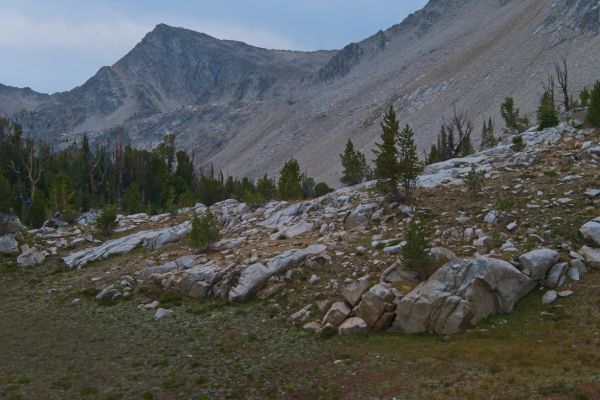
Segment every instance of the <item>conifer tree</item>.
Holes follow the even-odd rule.
[[[219,223],[209,208],[202,217],[195,216],[192,222],[192,229],[190,233],[190,241],[193,246],[198,248],[201,251],[208,251],[212,246],[215,243],[221,238]]]
[[[11,201],[12,195],[12,191],[10,183],[0,171],[0,213],[10,213],[12,206]]]
[[[414,141],[414,131],[413,131],[408,124],[400,133],[398,137],[399,151],[399,164],[400,176],[403,182],[404,190],[404,194],[406,201],[410,201],[411,195],[411,189],[414,185],[419,175],[423,170],[423,165],[418,157],[416,145]]]
[[[501,114],[506,124],[506,127],[509,129],[521,131],[525,130],[529,124],[529,120],[525,117],[520,117],[520,110],[515,107],[513,97],[507,97],[504,101],[501,106]]]
[[[265,174],[265,175],[257,180],[256,187],[257,192],[259,193],[264,200],[269,200],[274,199],[277,193],[277,189],[274,181]]]
[[[314,189],[316,198],[317,197],[321,197],[329,193],[333,192],[333,189],[329,187],[326,183],[322,182],[320,182],[316,184]]]
[[[497,146],[497,141],[494,134],[494,126],[493,121],[490,117],[487,123],[484,119],[481,144],[480,150],[484,150]]]
[[[408,226],[404,237],[405,243],[401,252],[401,257],[403,262],[406,267],[418,273],[420,279],[427,279],[427,267],[431,262],[431,258],[428,240],[427,241],[428,229],[424,220],[420,218],[413,218]]]
[[[584,87],[580,93],[580,103],[582,107],[587,107],[589,106],[589,102],[591,97],[591,93],[587,87]]]
[[[441,161],[441,156],[439,151],[437,145],[433,144],[431,148],[429,155],[427,157],[427,162],[428,164],[432,164],[437,163]]]
[[[551,97],[550,93],[546,91],[542,96],[539,107],[537,112],[538,122],[538,129],[541,130],[559,125],[560,121],[558,117],[556,109]]]
[[[342,178],[340,179],[342,183],[351,186],[362,183],[366,177],[368,168],[364,154],[355,149],[353,142],[349,138],[344,153],[340,155],[340,157],[344,170]]]
[[[123,203],[122,207],[123,211],[130,215],[135,214],[141,211],[142,207],[141,198],[140,188],[138,184],[134,183],[129,187],[127,191],[123,197]]]
[[[586,120],[589,126],[597,128],[600,128],[600,81],[597,81],[594,86],[590,94],[589,106]]]
[[[74,208],[74,200],[75,194],[69,177],[65,173],[61,173],[56,178],[51,186],[49,193],[50,206],[52,209],[53,214],[57,215],[62,213],[66,213]]]
[[[279,194],[281,199],[288,200],[301,199],[303,194],[300,169],[298,161],[292,158],[292,159],[286,162],[280,173],[279,185]]]
[[[392,199],[398,199],[399,195],[398,190],[398,185],[400,178],[400,166],[398,160],[398,151],[396,146],[397,138],[399,134],[399,123],[397,119],[396,114],[392,106],[388,109],[381,124],[382,131],[381,136],[381,143],[377,143],[374,152],[376,157],[374,174],[377,181],[378,188],[392,197]]]
[[[506,126],[509,129],[518,129],[519,109],[514,107],[514,101],[512,97],[507,97],[504,101],[501,106],[501,114],[503,119],[505,120]]]

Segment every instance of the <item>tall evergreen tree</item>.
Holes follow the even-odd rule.
[[[292,158],[292,159],[286,162],[280,173],[279,185],[279,194],[282,200],[294,200],[302,198],[303,193],[302,188],[300,169],[298,161]]]
[[[349,139],[346,145],[344,153],[340,155],[341,162],[344,169],[342,178],[340,179],[342,183],[351,186],[361,183],[365,180],[368,173],[368,168],[366,158],[363,153],[355,149],[353,142]]]
[[[550,93],[546,91],[542,96],[539,107],[537,112],[538,122],[538,129],[541,130],[559,125],[560,121],[554,104],[551,97]]]
[[[400,166],[398,160],[398,151],[396,144],[399,133],[399,121],[397,120],[396,113],[391,105],[384,117],[382,124],[381,143],[377,143],[374,152],[376,157],[374,174],[377,181],[378,188],[389,195],[394,199],[399,198],[398,185],[400,178]]]
[[[194,166],[187,153],[183,151],[176,152],[177,165],[175,173],[176,176],[181,177],[186,184],[188,188],[191,188],[193,184],[194,174]]]
[[[270,200],[276,197],[277,193],[277,188],[275,182],[269,177],[265,173],[265,175],[257,180],[256,186],[256,190],[264,200]]]
[[[497,141],[494,134],[494,125],[491,116],[487,123],[484,119],[481,144],[480,150],[484,150],[497,146]]]
[[[440,152],[439,151],[437,145],[433,144],[431,148],[429,155],[427,157],[427,163],[430,164],[438,163],[438,162],[442,161]]]
[[[594,86],[591,92],[590,97],[588,112],[586,120],[588,124],[592,127],[600,128],[600,81],[597,81]]]
[[[400,133],[398,137],[399,151],[399,166],[400,176],[403,182],[404,190],[404,194],[406,201],[410,201],[411,195],[411,190],[415,183],[419,175],[423,170],[423,165],[418,157],[416,145],[414,141],[414,131],[413,131],[408,124]]]

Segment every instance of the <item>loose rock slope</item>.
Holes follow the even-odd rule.
[[[449,335],[473,328],[480,320],[496,313],[510,313],[524,296],[537,287],[546,291],[543,300],[547,304],[572,295],[589,268],[600,268],[599,178],[600,140],[596,132],[579,130],[566,125],[539,132],[531,131],[523,134],[527,147],[520,153],[505,145],[467,157],[428,166],[419,180],[418,198],[414,205],[389,204],[374,188],[373,182],[342,189],[318,199],[294,203],[273,201],[261,207],[252,207],[230,199],[210,207],[223,225],[223,238],[208,254],[199,254],[186,244],[192,215],[204,213],[205,205],[180,210],[176,216],[139,214],[119,217],[118,238],[98,241],[91,212],[81,217],[78,226],[48,227],[29,232],[35,247],[22,246],[17,262],[22,265],[41,264],[46,257],[61,256],[66,267],[80,269],[77,285],[105,304],[125,298],[138,298],[137,293],[159,293],[182,296],[203,301],[212,298],[230,302],[245,302],[255,299],[308,330],[352,335],[389,329],[403,333],[429,332]],[[425,216],[432,228],[431,253],[435,259],[429,280],[420,283],[415,272],[405,268],[400,257],[405,226],[417,213]],[[462,179],[472,166],[486,173],[485,194],[474,196],[464,188]],[[14,255],[21,228],[17,227],[2,238],[2,251]],[[151,297],[134,303],[141,309],[155,309],[160,305]],[[157,320],[169,315],[164,308],[157,310]],[[98,260],[107,271],[96,270]]]

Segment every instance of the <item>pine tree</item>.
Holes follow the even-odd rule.
[[[63,172],[56,177],[53,184],[51,186],[49,193],[50,206],[54,215],[58,215],[63,213],[67,213],[74,208],[74,203],[75,193],[69,177]]]
[[[432,146],[428,156],[427,157],[427,162],[428,164],[432,164],[437,163],[441,161],[441,155],[438,149],[438,146],[434,144]]]
[[[550,93],[546,91],[543,95],[541,99],[537,114],[538,120],[538,130],[541,130],[559,125],[560,121],[558,117],[556,109],[551,97]]]
[[[10,213],[12,206],[12,191],[10,183],[4,176],[0,171],[0,213]]]
[[[112,205],[106,205],[102,210],[96,221],[96,225],[103,235],[108,236],[111,234],[113,229],[118,225],[117,218],[117,208]]]
[[[494,147],[498,144],[494,134],[494,125],[491,116],[487,123],[484,119],[481,144],[480,150],[484,150],[489,149]]]
[[[316,198],[317,197],[321,197],[329,193],[333,192],[333,189],[329,187],[326,183],[322,182],[320,182],[315,185],[314,190]]]
[[[279,194],[281,199],[286,200],[294,200],[302,198],[303,192],[299,165],[296,159],[292,159],[286,162],[280,173],[279,185]]]
[[[366,159],[363,153],[355,149],[353,142],[349,138],[344,153],[340,155],[341,162],[344,169],[342,178],[340,179],[342,183],[351,186],[362,183],[366,177],[367,171],[367,166]]]
[[[414,131],[413,131],[408,124],[400,133],[398,137],[399,151],[399,166],[400,176],[403,182],[405,199],[409,202],[411,195],[411,189],[414,185],[419,175],[423,170],[423,165],[418,157],[416,145],[414,141]]]
[[[26,209],[26,218],[24,218],[28,225],[34,228],[40,228],[45,221],[47,216],[46,211],[46,201],[45,194],[42,190],[38,190],[35,196],[28,209]]]
[[[277,189],[274,181],[265,174],[265,175],[257,180],[256,187],[257,191],[264,200],[269,200],[274,199],[277,193]]]
[[[406,230],[404,238],[405,244],[402,249],[401,254],[402,261],[407,268],[418,273],[421,279],[427,279],[427,268],[431,261],[431,257],[429,249],[429,244],[427,240],[428,229],[423,219],[419,218],[413,218]]]
[[[315,198],[315,183],[313,178],[309,176],[305,173],[301,175],[302,197],[305,199]]]
[[[464,137],[461,142],[459,156],[462,157],[466,157],[474,153],[474,149],[471,140],[470,134]]]
[[[503,119],[505,120],[506,126],[509,129],[518,129],[519,109],[515,108],[514,101],[512,97],[507,97],[504,101],[501,106],[501,114]]]
[[[589,102],[591,97],[591,93],[587,87],[584,87],[582,91],[580,93],[580,102],[582,107],[587,107],[589,106]]]
[[[399,123],[396,117],[396,114],[392,106],[390,106],[381,125],[382,131],[381,137],[382,143],[377,143],[374,152],[376,157],[375,162],[375,169],[374,174],[377,181],[377,185],[379,189],[388,194],[394,199],[398,199],[398,184],[400,177],[400,166],[398,160],[398,151],[396,145],[397,138],[399,134]]]
[[[123,197],[123,202],[122,207],[123,211],[130,215],[138,213],[142,210],[142,206],[140,188],[138,184],[134,183],[129,187],[127,191]]]
[[[438,137],[438,150],[440,154],[440,161],[445,161],[449,159],[450,157],[450,152],[448,142],[448,137],[444,125],[441,126],[441,131]]]
[[[588,125],[596,128],[600,128],[600,81],[597,81],[594,86],[591,92],[590,96],[588,112],[586,120]]]
[[[208,251],[214,243],[216,243],[221,237],[219,223],[209,208],[202,217],[195,216],[192,222],[192,229],[190,233],[190,243],[201,251]]]

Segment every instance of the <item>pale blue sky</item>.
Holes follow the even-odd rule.
[[[71,89],[83,83],[103,65],[111,65],[128,52],[149,31],[160,22],[204,32],[219,38],[239,40],[261,47],[302,50],[335,49],[401,22],[407,15],[423,7],[428,0],[170,0],[2,0],[2,11],[0,15],[0,83],[20,87],[28,86],[38,91],[49,93]]]

